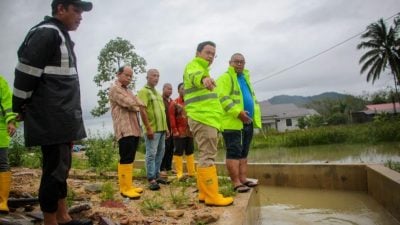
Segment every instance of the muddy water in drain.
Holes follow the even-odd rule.
[[[260,224],[267,225],[332,225],[400,225],[400,223],[392,216],[380,205],[366,193],[362,192],[337,191],[331,190],[304,189],[280,187],[260,186],[258,193],[260,197],[261,211],[261,220]]]

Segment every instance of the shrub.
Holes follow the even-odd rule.
[[[103,137],[99,136],[96,138],[91,138],[87,140],[85,144],[87,147],[85,154],[88,158],[88,162],[90,167],[95,168],[96,172],[101,173],[105,171],[109,170],[114,167],[117,163],[117,157],[118,153],[115,145],[113,140],[113,136],[110,135],[109,137]]]

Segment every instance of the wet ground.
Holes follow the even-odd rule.
[[[236,197],[233,205],[226,207],[210,207],[198,202],[196,183],[189,181],[183,185],[173,182],[169,185],[161,185],[160,191],[152,191],[146,189],[147,183],[145,179],[136,179],[134,185],[145,188],[144,192],[139,200],[131,200],[124,198],[120,195],[118,190],[116,173],[105,174],[101,180],[95,173],[76,170],[72,170],[68,182],[69,187],[73,192],[67,199],[71,206],[70,209],[75,209],[80,206],[85,206],[71,214],[73,218],[88,218],[92,220],[98,225],[105,217],[116,224],[145,224],[149,225],[166,224],[207,224],[203,221],[214,222],[213,224],[241,224],[243,218],[245,214],[247,203],[251,193],[249,192]],[[23,168],[12,168],[12,183],[10,197],[20,199],[37,197],[37,192],[40,180],[40,170]],[[41,214],[38,204],[33,204],[28,206],[12,209],[10,214],[6,215],[0,215],[0,224],[7,224],[7,222],[13,222],[20,225],[31,225],[42,224],[40,220]],[[112,183],[115,192],[111,200],[103,200],[104,193],[106,192],[103,185],[106,182]],[[240,219],[231,219],[236,217]]]

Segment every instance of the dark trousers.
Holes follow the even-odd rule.
[[[248,155],[253,135],[253,125],[252,123],[250,124],[244,124],[242,130],[224,130],[222,133],[224,140],[227,152],[226,153],[226,159],[246,159]]]
[[[70,143],[65,143],[63,144],[58,144],[41,146],[42,156],[42,174],[41,181],[39,189],[39,201],[42,212],[52,213],[56,212],[58,207],[58,200],[66,198],[67,194],[67,180],[70,168],[71,168],[71,162],[72,156]]]
[[[193,138],[191,137],[184,137],[182,138],[174,138],[174,144],[175,150],[173,155],[178,156],[183,156],[184,152],[186,156],[193,154],[194,150],[194,145]]]
[[[119,163],[122,164],[130,164],[134,162],[137,149],[139,142],[139,137],[131,136],[127,136],[129,137],[124,137],[119,140],[118,139],[119,147],[119,153],[120,159]]]
[[[174,149],[173,140],[174,139],[170,136],[169,138],[165,140],[165,150],[162,162],[160,167],[160,171],[168,171],[172,170],[172,161]]]
[[[6,148],[0,148],[0,172],[8,172],[10,169],[8,159],[8,149]]]

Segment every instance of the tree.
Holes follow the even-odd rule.
[[[99,62],[97,71],[98,71],[97,75],[94,77],[94,81],[100,89],[98,93],[99,98],[97,102],[98,104],[95,108],[91,110],[91,114],[96,117],[103,115],[109,110],[108,99],[108,90],[111,83],[119,67],[124,65],[128,65],[132,67],[134,74],[143,73],[145,72],[146,60],[134,52],[134,46],[127,40],[117,37],[116,39],[109,41],[101,51],[98,57]],[[132,85],[134,88],[134,83],[137,79],[134,79]]]
[[[324,120],[331,124],[332,121],[334,124],[338,124],[342,123],[343,124],[347,123],[347,121],[351,121],[351,113],[355,111],[363,110],[365,106],[365,101],[361,97],[357,97],[350,95],[345,95],[338,99],[333,99],[327,98],[313,101],[307,104],[307,108],[311,108],[315,110],[322,116]],[[341,119],[345,117],[347,119]]]
[[[360,37],[366,40],[357,45],[357,49],[369,49],[360,59],[358,63],[363,64],[360,70],[361,74],[367,71],[367,81],[368,83],[371,79],[373,84],[380,76],[382,72],[389,68],[393,76],[396,92],[397,94],[397,87],[400,76],[400,59],[398,42],[399,43],[398,31],[399,27],[399,18],[397,17],[394,22],[395,28],[389,27],[389,29],[382,18],[377,22],[371,24],[367,27],[367,31]]]

